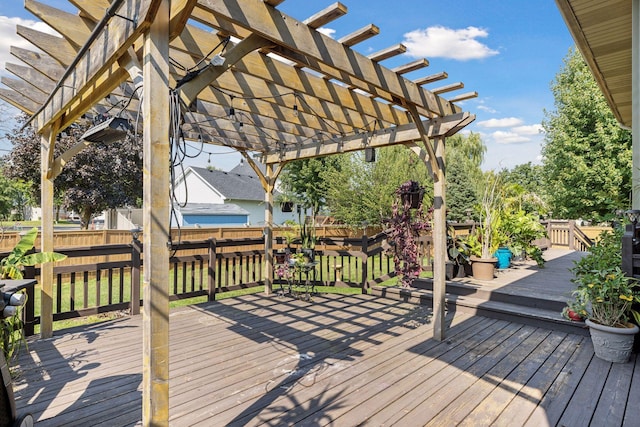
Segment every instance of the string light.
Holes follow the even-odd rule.
[[[298,113],[298,108],[297,104],[294,104],[293,107],[293,113],[295,117],[298,117],[299,111]]]
[[[234,96],[230,96],[230,107],[228,117],[230,121],[235,122],[236,120],[235,111],[235,107],[234,109],[233,104]]]

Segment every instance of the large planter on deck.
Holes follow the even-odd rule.
[[[629,360],[632,350],[635,336],[639,330],[638,326],[629,323],[626,327],[613,327],[601,325],[588,319],[585,322],[589,328],[594,349],[596,356],[606,361],[617,363],[624,363]]]
[[[486,281],[494,279],[494,274],[495,266],[497,259],[493,257],[491,258],[482,258],[474,256],[470,257],[471,261],[472,273],[474,279],[479,280],[484,280]]]

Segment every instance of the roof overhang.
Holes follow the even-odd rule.
[[[578,48],[591,70],[617,120],[623,125],[630,128],[632,123],[632,0],[556,0],[557,5]]]

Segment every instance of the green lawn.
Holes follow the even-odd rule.
[[[75,302],[75,309],[89,308],[108,304],[109,291],[105,274],[102,278],[99,293],[96,288],[96,278],[90,278],[85,286],[88,291],[85,299],[85,287],[81,274],[77,274],[73,298]],[[342,281],[358,283],[361,279],[361,268],[354,262],[348,263],[347,258],[333,257],[322,257],[321,265],[330,265],[330,272],[323,271],[323,280],[334,280],[334,265],[341,265]],[[119,312],[114,312],[70,320],[58,321],[53,324],[56,330],[113,319],[127,314]],[[183,283],[184,273],[180,265],[176,274],[171,270],[169,274],[170,284],[169,294],[183,293]],[[62,302],[61,307],[54,307],[54,312],[66,312],[71,310],[72,285],[68,282],[62,284]],[[380,263],[378,257],[381,255],[369,259],[368,268],[368,277],[379,277],[384,274],[388,274],[385,262]],[[356,294],[361,292],[361,288],[353,287],[315,286],[316,292],[323,293]],[[263,286],[220,293],[216,294],[216,299],[231,298],[242,295],[263,292]],[[173,301],[169,304],[171,308],[207,302],[207,296],[201,296]],[[113,277],[112,302],[120,302],[120,279],[118,271],[114,271]],[[122,287],[122,302],[130,302],[130,274],[125,271]],[[198,281],[200,273],[197,266],[193,273],[187,272],[186,283],[186,292],[192,291],[191,286],[192,274]],[[215,271],[223,287],[227,286],[226,280],[232,277],[230,266],[228,275],[224,267],[222,273]],[[40,312],[40,290],[38,285],[35,294],[35,307],[36,317]],[[381,283],[382,286],[392,286],[398,284],[398,278],[393,278]],[[420,277],[430,277],[432,272],[424,272]],[[57,300],[56,290],[54,285],[54,306]],[[175,293],[174,280],[179,284]],[[196,283],[196,290],[200,286]],[[273,285],[277,289],[279,285]]]

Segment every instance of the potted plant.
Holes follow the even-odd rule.
[[[301,249],[302,255],[306,258],[307,262],[313,262],[315,257],[316,232],[314,224],[315,220],[312,216],[311,220],[305,215],[302,219],[299,213],[299,222]]]
[[[628,362],[632,350],[635,336],[639,329],[629,321],[631,317],[635,318],[636,322],[640,322],[640,316],[632,308],[633,302],[640,302],[640,297],[637,290],[637,280],[631,277],[626,276],[621,269],[621,246],[622,228],[613,231],[603,232],[596,244],[589,249],[589,254],[575,262],[575,266],[571,270],[575,276],[571,281],[578,286],[573,294],[577,305],[585,307],[586,315],[585,323],[589,327],[595,353],[599,357],[607,361],[621,363]]]
[[[5,280],[9,279],[17,280],[23,278],[23,268],[27,266],[32,266],[45,263],[58,261],[66,258],[66,255],[54,252],[38,252],[28,253],[33,249],[38,232],[38,229],[34,227],[23,235],[21,239],[7,256],[0,261],[0,278]],[[23,338],[22,331],[22,322],[20,318],[20,309],[17,309],[7,317],[0,320],[0,345],[7,361],[10,362],[15,352]]]
[[[289,195],[285,193],[279,193],[277,197],[276,198],[276,202],[280,204],[281,211],[284,212],[288,213],[293,212],[293,208],[295,203],[294,198]]]
[[[452,225],[448,225],[447,230],[447,252],[448,260],[446,274],[446,278],[449,280],[455,277],[465,277],[466,273],[466,267],[470,265],[469,252],[469,248],[466,242],[466,239],[456,235],[455,230]]]
[[[422,203],[423,198],[425,193],[425,189],[417,181],[409,180],[400,185],[400,186],[396,192],[400,197],[402,204],[406,206],[411,209],[418,209]]]
[[[480,217],[480,225],[474,229],[467,240],[471,253],[470,261],[472,266],[473,278],[480,280],[493,280],[495,266],[497,259],[494,254],[500,245],[499,226],[501,210],[499,188],[499,177],[492,173],[488,173],[486,181],[483,196],[477,207]]]

